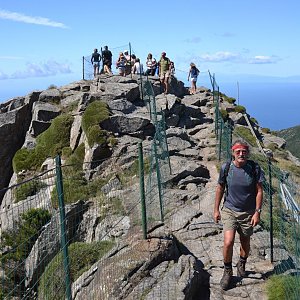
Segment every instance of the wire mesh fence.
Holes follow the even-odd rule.
[[[120,156],[102,160],[83,163],[61,164],[60,157],[56,157],[56,167],[37,176],[10,187],[6,191],[1,207],[1,286],[0,299],[113,299],[112,291],[116,282],[123,280],[124,274],[129,274],[139,264],[147,262],[151,254],[148,243],[139,242],[134,248],[131,243],[146,237],[149,230],[164,218],[163,195],[169,167],[168,154],[166,140],[164,114],[161,112],[154,117],[156,130],[153,140],[144,147],[145,159],[139,160],[138,146],[132,152],[130,158],[124,165]],[[145,212],[141,208],[141,180],[148,182],[144,191],[145,199]],[[153,90],[149,105],[156,107]],[[133,294],[143,293],[144,289],[141,285]],[[145,236],[141,233],[146,227]],[[142,218],[146,212],[146,219]]]

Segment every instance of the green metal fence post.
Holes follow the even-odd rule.
[[[58,197],[59,209],[60,213],[61,233],[61,247],[63,251],[63,258],[65,275],[66,289],[66,298],[69,300],[73,299],[72,298],[71,290],[70,269],[69,260],[68,249],[68,245],[66,233],[66,226],[65,222],[66,218],[65,213],[64,196],[63,189],[63,183],[61,167],[61,159],[59,155],[57,155],[56,160],[56,184]]]
[[[160,205],[160,209],[161,221],[164,222],[163,206],[162,195],[162,187],[161,178],[159,162],[157,150],[156,137],[155,137],[153,141],[154,151],[155,160],[156,170],[157,177],[158,189],[159,199]]]
[[[85,80],[84,71],[85,67],[84,62],[84,55],[82,58],[82,69],[83,67],[82,73],[83,71],[82,79]]]
[[[268,157],[268,176],[269,181],[268,185],[269,201],[269,205],[270,223],[270,259],[272,263],[274,261],[273,256],[273,212],[272,193],[272,176],[271,169],[272,171],[271,164],[271,159],[272,158]]]
[[[219,142],[219,148],[218,155],[218,159],[221,160],[222,145],[222,141],[223,127],[223,122],[220,122],[220,127]]]
[[[143,154],[142,143],[141,141],[138,145],[139,166],[140,188],[141,204],[142,216],[142,220],[143,238],[146,239],[147,239],[147,219],[145,197],[145,193],[144,174],[144,165]]]

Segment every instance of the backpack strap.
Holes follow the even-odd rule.
[[[254,179],[257,184],[258,179],[257,164],[256,162],[252,160],[248,160],[249,163],[251,167],[252,171],[252,176]]]
[[[224,171],[225,187],[225,193],[226,191],[225,195],[228,195],[228,189],[227,178],[229,171],[231,163],[231,160],[227,160],[225,166]]]

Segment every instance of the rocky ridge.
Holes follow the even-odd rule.
[[[166,299],[266,299],[264,288],[266,279],[273,270],[273,266],[269,262],[268,233],[258,227],[252,239],[251,255],[247,265],[248,277],[242,280],[236,276],[232,288],[225,292],[220,289],[219,284],[222,273],[222,227],[214,223],[212,217],[215,184],[218,176],[215,159],[214,110],[212,93],[208,88],[200,87],[196,95],[189,95],[183,84],[172,77],[170,94],[162,95],[157,77],[151,79],[156,96],[157,110],[166,112],[167,136],[172,170],[165,196],[165,206],[167,210],[164,224],[151,228],[147,240],[142,240],[141,231],[130,231],[130,216],[123,218],[119,228],[114,235],[118,242],[116,247],[72,284],[72,294],[74,299]],[[79,81],[66,86],[33,93],[10,101],[1,105],[0,123],[0,139],[6,146],[1,149],[1,174],[5,174],[0,182],[0,189],[17,182],[17,174],[13,174],[11,161],[16,151],[21,147],[31,148],[35,147],[36,137],[50,126],[52,120],[66,110],[72,111],[74,118],[70,139],[70,147],[74,150],[83,142],[85,146],[85,161],[91,161],[118,156],[119,160],[115,163],[124,168],[137,157],[137,152],[129,151],[136,148],[140,139],[144,139],[144,148],[148,150],[155,129],[149,117],[149,113],[141,98],[138,77],[101,76],[92,81]],[[101,124],[102,128],[112,133],[118,141],[117,146],[104,154],[100,145],[89,146],[81,126],[82,114],[90,103],[99,100],[106,102],[111,112],[111,116]],[[78,240],[88,242],[99,240],[109,224],[99,223],[93,204],[86,199],[67,207],[68,223],[73,224],[74,214],[80,221],[75,230],[70,227],[70,233],[75,234]],[[39,262],[45,259],[46,252],[41,251],[50,235],[53,239],[53,247],[49,248],[47,255],[49,261],[56,253],[60,241],[51,234],[58,221],[51,220],[36,242],[31,255],[26,259],[27,285],[31,286],[44,270],[39,270]],[[221,100],[221,107],[226,110],[231,118],[237,126],[246,126],[244,116],[234,112],[234,105]],[[262,132],[258,124],[254,124],[255,130],[259,132],[265,144],[276,143],[279,148],[284,148],[285,140]],[[1,201],[1,213],[15,206],[13,195],[6,193]],[[92,178],[105,171],[105,165],[88,167],[94,171],[86,174],[87,178]],[[138,185],[125,192],[128,199],[138,198]],[[8,230],[11,223],[1,214],[1,231]],[[54,163],[49,160],[44,163],[44,169],[51,168]],[[234,258],[238,258],[238,243],[234,248]],[[8,217],[18,219],[20,211]]]

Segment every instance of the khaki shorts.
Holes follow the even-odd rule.
[[[221,210],[221,218],[223,225],[223,230],[225,231],[232,230],[236,230],[240,235],[247,236],[251,236],[253,233],[253,227],[250,222],[252,217],[254,213],[254,210],[252,213],[248,212],[237,212],[232,210],[225,207],[224,206]]]
[[[170,72],[168,71],[164,71],[166,72],[161,72],[160,76],[160,80],[165,80],[165,79],[170,77]]]

